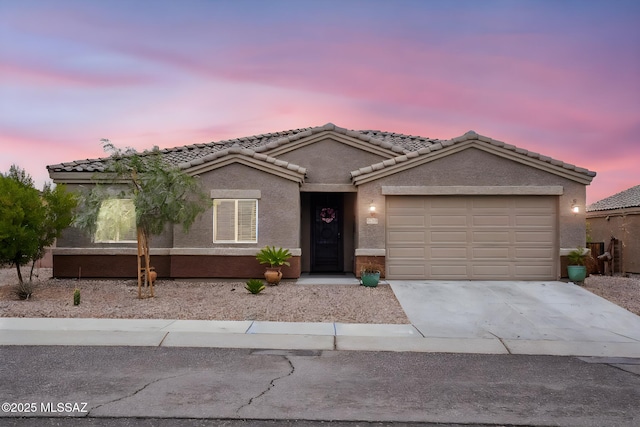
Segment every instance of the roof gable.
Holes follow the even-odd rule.
[[[603,199],[592,204],[587,207],[587,212],[602,211],[607,210],[622,209],[636,207],[640,207],[640,185],[637,185],[628,189]]]
[[[404,154],[351,172],[352,180],[355,185],[379,179],[444,157],[471,148],[479,149],[501,157],[558,175],[588,185],[597,173],[543,155],[518,148],[512,145],[483,136],[471,131],[459,137],[438,142]]]
[[[224,150],[210,154],[202,158],[182,163],[178,167],[191,175],[197,175],[235,163],[238,163],[303,184],[306,172],[306,168],[248,149],[234,146]]]

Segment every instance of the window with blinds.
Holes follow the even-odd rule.
[[[213,242],[253,243],[257,243],[257,200],[253,199],[214,199],[213,230]]]

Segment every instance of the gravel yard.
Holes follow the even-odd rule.
[[[352,285],[296,285],[291,281],[283,281],[279,286],[269,287],[259,294],[254,296],[244,289],[244,281],[179,281],[159,280],[156,285],[156,297],[141,300],[137,299],[137,282],[133,280],[99,280],[51,279],[51,269],[37,269],[37,287],[30,301],[19,301],[12,291],[12,284],[17,283],[15,269],[0,269],[0,317],[64,317],[87,318],[146,318],[224,320],[253,320],[299,322],[390,323],[401,324],[409,322],[389,285],[379,285],[376,289]],[[640,276],[630,277],[590,276],[585,281],[584,288],[640,316]],[[75,288],[81,289],[81,305],[73,306],[73,293]],[[23,276],[28,279],[28,269],[24,269]]]
[[[233,320],[252,320],[298,322],[386,323],[405,324],[409,322],[389,285],[380,285],[374,288],[352,285],[296,285],[292,282],[284,281],[277,286],[269,286],[258,295],[253,295],[244,289],[244,281],[210,281],[206,282],[158,280],[155,287],[155,298],[137,299],[137,280],[99,280],[51,279],[51,269],[38,270],[37,288],[29,301],[21,301],[13,294],[10,285],[17,282],[16,269],[1,269],[0,274],[0,317],[63,317],[86,318],[147,318],[170,319]],[[81,305],[73,306],[73,293],[75,288],[81,289]],[[28,271],[23,271],[23,277],[28,278]]]

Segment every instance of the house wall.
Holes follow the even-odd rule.
[[[258,242],[253,244],[213,243],[213,210],[212,205],[196,219],[189,232],[185,234],[180,225],[174,226],[161,235],[152,237],[151,248],[163,250],[162,255],[154,255],[152,249],[152,263],[160,277],[187,278],[222,277],[260,277],[264,269],[254,257],[258,250],[268,244],[290,249],[295,256],[290,260],[291,266],[283,269],[283,278],[299,277],[300,271],[300,204],[298,183],[237,163],[233,163],[200,175],[202,189],[208,194],[213,190],[260,190],[261,196],[258,203]],[[54,277],[107,277],[136,277],[136,243],[93,243],[87,234],[73,227],[66,230],[58,241],[58,255],[54,257]]]
[[[235,163],[201,174],[201,184],[206,193],[210,194],[211,190],[260,190],[261,194],[258,204],[258,244],[247,244],[213,243],[213,203],[193,224],[189,233],[185,234],[179,226],[174,227],[174,248],[254,248],[258,249],[268,244],[291,249],[300,247],[299,229],[300,208],[299,183],[267,173],[239,163]]]
[[[381,161],[384,157],[345,144],[332,139],[328,138],[312,144],[278,155],[279,159],[307,168],[307,176],[304,183],[315,184],[351,184],[350,172],[362,167]]]
[[[381,193],[381,186],[563,186],[564,194],[558,197],[559,229],[559,245],[562,254],[568,251],[562,249],[585,246],[586,242],[585,217],[584,210],[586,198],[586,189],[584,185],[563,177],[513,161],[474,148],[470,148],[372,182],[361,184],[358,188],[358,240],[355,247],[381,250],[385,248],[385,198]],[[369,215],[368,206],[372,201],[375,205],[378,224],[367,224],[366,219]],[[574,198],[581,209],[581,213],[575,214],[570,210]]]
[[[620,240],[622,254],[615,254],[621,257],[622,273],[636,273],[640,274],[640,208],[630,208],[607,211],[591,212],[587,213],[587,222],[590,232],[591,241],[596,242],[604,242],[606,249],[612,236]]]
[[[106,249],[121,248],[137,248],[137,243],[97,243],[92,241],[92,236],[85,232],[75,227],[69,227],[63,231],[62,235],[56,240],[56,248],[102,248]],[[150,247],[155,248],[170,248],[173,244],[173,236],[172,231],[169,226],[162,234],[152,236],[150,242]],[[68,191],[80,193],[89,189],[89,185],[66,184]]]

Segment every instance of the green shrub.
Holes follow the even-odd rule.
[[[76,288],[74,291],[73,296],[73,302],[74,306],[76,306],[80,305],[81,294],[79,289]]]
[[[261,291],[265,289],[265,286],[261,279],[251,279],[246,282],[245,289],[246,289],[253,294],[257,294],[261,292]]]
[[[581,266],[585,265],[587,257],[588,257],[589,253],[588,249],[582,248],[584,247],[579,247],[579,248],[572,250],[567,256],[570,265],[576,265]]]
[[[290,264],[287,260],[293,256],[288,249],[278,248],[277,250],[274,245],[273,247],[266,246],[265,248],[261,249],[256,256],[256,258],[260,264],[269,264],[271,268],[278,267],[284,265],[289,266]]]

